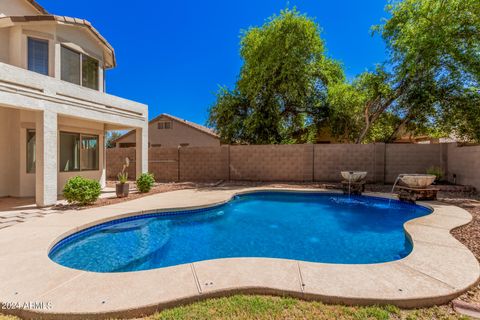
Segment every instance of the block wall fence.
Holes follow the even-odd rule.
[[[307,181],[334,182],[340,180],[339,171],[368,171],[367,180],[374,183],[392,183],[400,173],[425,173],[428,167],[435,166],[442,167],[451,181],[456,174],[457,183],[471,185],[480,190],[480,146],[459,147],[455,144],[392,144],[376,143],[374,144],[336,144],[268,145],[224,145],[217,147],[195,147],[169,148],[155,147],[149,149],[149,171],[153,173],[158,181],[170,182],[190,181],[236,180],[259,181]],[[114,178],[121,170],[126,156],[133,162],[135,158],[135,148],[115,148],[106,150],[107,177]],[[129,168],[129,177],[135,179],[134,161]]]

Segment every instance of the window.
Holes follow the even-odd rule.
[[[158,122],[158,129],[172,129],[172,122],[170,121],[160,121],[162,122]]]
[[[28,70],[36,72],[44,75],[48,75],[49,64],[48,59],[48,40],[44,40],[32,38],[28,37]]]
[[[76,52],[65,47],[61,47],[61,79],[72,83],[80,85],[80,54]]]
[[[98,71],[99,65],[98,61],[88,56],[84,55],[82,55],[82,86],[97,90],[98,90]]]
[[[35,130],[29,129],[27,130],[26,139],[26,149],[27,147],[26,154],[26,169],[27,173],[35,173],[36,159],[36,137]]]
[[[98,136],[92,136],[82,135],[81,139],[82,143],[81,148],[81,170],[98,170],[99,159],[98,148]]]
[[[92,58],[87,55],[77,52],[66,47],[62,46],[61,49],[61,79],[69,82],[93,89],[98,90],[99,88],[99,63],[96,59]]]
[[[78,134],[60,132],[60,172],[80,171],[80,154],[79,150],[80,144],[80,135]]]
[[[90,170],[98,170],[99,166],[99,149],[98,144],[99,140],[98,136],[90,135],[86,135],[74,133],[60,132],[60,171],[63,172]]]

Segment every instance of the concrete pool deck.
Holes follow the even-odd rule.
[[[242,258],[210,260],[152,270],[122,273],[97,273],[70,269],[57,264],[48,258],[48,252],[55,243],[66,236],[90,226],[118,218],[159,211],[170,211],[174,209],[197,208],[225,202],[238,193],[273,189],[230,187],[229,188],[193,189],[157,194],[108,206],[76,211],[67,211],[60,215],[50,215],[0,230],[0,301],[3,308],[2,312],[28,318],[63,319],[94,319],[118,317],[132,317],[152,313],[163,308],[207,298],[235,293],[250,293],[287,295],[305,299],[315,299],[330,303],[361,304],[393,304],[403,308],[419,307],[445,303],[462,293],[478,281],[480,274],[479,264],[471,252],[450,234],[451,229],[468,223],[472,218],[468,212],[458,207],[438,202],[426,203],[435,210],[432,214],[409,221],[404,226],[414,245],[412,253],[404,259],[386,263],[363,265],[326,264],[291,260],[263,258]],[[292,191],[321,192],[321,189],[292,189]]]

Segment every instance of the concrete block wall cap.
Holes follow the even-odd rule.
[[[226,190],[183,190],[153,195],[119,204],[76,212],[64,212],[59,219],[35,220],[24,223],[22,227],[12,226],[8,232],[0,231],[0,244],[8,244],[8,252],[0,249],[0,297],[12,301],[40,297],[53,303],[53,309],[41,311],[10,311],[29,318],[61,319],[66,316],[76,318],[92,318],[133,317],[180,304],[210,297],[241,293],[286,295],[306,299],[313,299],[331,303],[360,304],[392,304],[402,307],[413,308],[445,303],[456,297],[478,281],[480,270],[478,262],[470,251],[450,235],[449,230],[469,222],[471,217],[465,210],[438,202],[432,203],[433,213],[428,216],[409,221],[405,226],[407,236],[413,240],[413,252],[403,259],[386,263],[366,265],[350,265],[317,263],[282,259],[254,258],[217,259],[137,272],[119,273],[92,273],[65,268],[51,261],[47,256],[50,246],[67,233],[80,230],[85,227],[131,215],[137,215],[161,210],[172,211],[181,200],[184,208],[201,208],[228,201],[238,194],[266,191],[297,192],[319,192],[318,189],[239,188]],[[442,228],[437,228],[433,231],[437,224],[442,224]],[[18,265],[22,265],[22,272],[18,272]],[[354,288],[351,280],[356,278]],[[48,273],[48,284],[44,279]]]

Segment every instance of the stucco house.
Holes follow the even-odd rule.
[[[151,147],[206,146],[220,146],[220,138],[214,131],[204,126],[164,113],[156,117],[149,122],[149,134],[148,132],[149,146]],[[134,132],[132,131],[112,141],[117,148],[136,147]]]
[[[35,197],[38,206],[54,205],[68,178],[79,175],[98,180],[105,185],[105,133],[109,130],[134,130],[134,137],[137,147],[135,163],[137,174],[148,170],[148,147],[147,143],[148,121],[148,109],[146,105],[124,99],[105,93],[104,73],[117,65],[113,48],[87,20],[50,14],[34,0],[0,0],[0,197]]]

